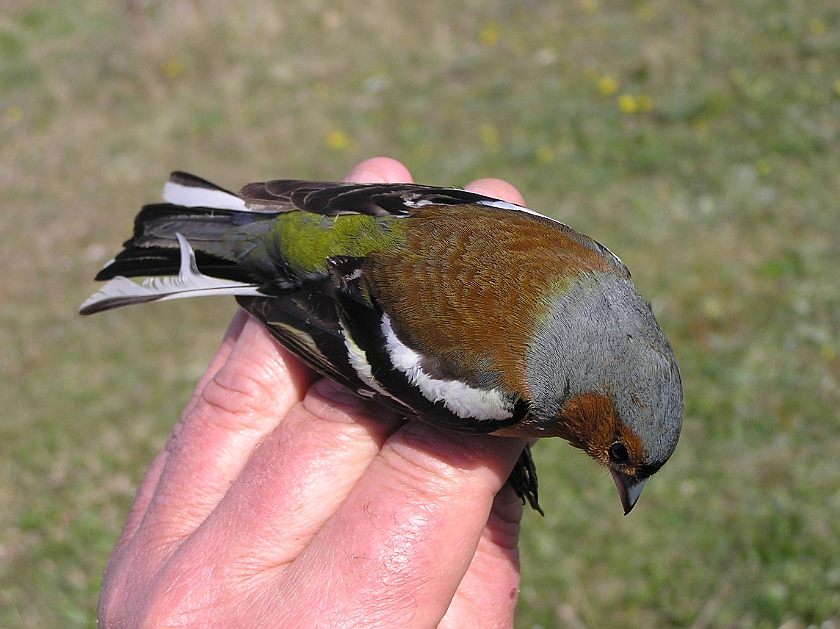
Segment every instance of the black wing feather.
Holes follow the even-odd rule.
[[[223,192],[231,195],[236,196],[233,192],[197,176],[181,171],[175,171],[170,174],[169,182],[179,184],[188,187],[201,188]]]
[[[499,201],[489,197],[457,188],[446,188],[405,183],[397,184],[363,184],[293,180],[272,180],[248,184],[240,190],[239,195],[247,204],[280,212],[298,210],[326,216],[355,213],[377,216],[405,216],[410,214],[413,208],[429,204],[446,205],[459,205]]]

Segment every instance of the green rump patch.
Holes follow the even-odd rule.
[[[319,276],[327,273],[326,258],[333,256],[365,257],[372,252],[387,247],[398,245],[401,241],[400,219],[391,217],[377,217],[362,215],[321,216],[303,212],[290,212],[279,217],[269,237],[271,244],[290,265],[304,276]]]

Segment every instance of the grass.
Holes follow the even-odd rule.
[[[133,492],[219,340],[235,306],[227,300],[169,304],[81,319],[74,310],[93,289],[92,275],[125,237],[139,205],[156,198],[169,169],[190,170],[230,187],[269,177],[337,178],[361,158],[384,153],[403,160],[423,183],[462,185],[479,176],[502,176],[519,187],[532,207],[558,217],[610,247],[630,266],[640,292],[651,300],[680,360],[686,392],[685,433],[674,458],[648,486],[633,516],[622,518],[610,479],[561,441],[537,446],[547,518],[526,516],[522,545],[524,575],[517,624],[521,627],[836,627],[840,621],[840,118],[840,13],[832,0],[640,1],[357,3],[352,10],[329,0],[277,3],[264,0],[233,7],[199,0],[107,2],[74,0],[53,4],[0,2],[0,239],[0,627],[92,626],[101,570],[125,517]]]

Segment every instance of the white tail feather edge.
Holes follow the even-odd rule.
[[[169,181],[164,184],[162,195],[165,201],[172,204],[190,208],[197,207],[205,207],[209,208],[248,211],[243,200],[237,196],[224,191],[194,186]]]
[[[215,295],[230,295],[257,296],[263,294],[258,291],[258,285],[214,278],[199,272],[196,262],[194,250],[183,235],[177,232],[181,258],[178,276],[154,277],[148,278],[139,284],[123,276],[117,276],[104,285],[102,289],[85,301],[80,307],[81,312],[88,310],[94,312],[120,306],[182,298]]]

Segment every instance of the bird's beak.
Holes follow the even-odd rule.
[[[625,516],[631,511],[638,499],[647,480],[647,478],[639,480],[635,478],[616,470],[610,470],[616,485],[621,503],[624,510]]]

